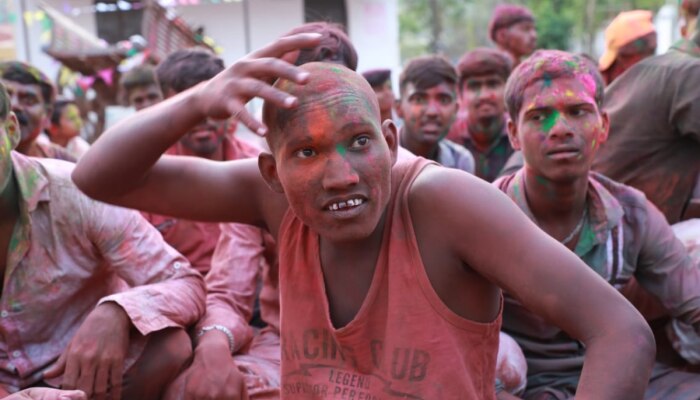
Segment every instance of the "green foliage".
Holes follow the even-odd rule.
[[[437,40],[439,49],[450,59],[457,60],[464,52],[479,46],[493,46],[488,37],[488,22],[496,4],[506,2],[522,4],[530,8],[535,13],[538,30],[538,44],[543,48],[570,50],[575,47],[590,51],[597,32],[602,31],[610,20],[621,11],[636,9],[648,9],[655,12],[666,2],[677,4],[677,0],[484,0],[437,0],[440,9],[438,38],[433,38],[433,21],[429,4],[431,0],[399,0],[400,43],[402,60],[430,52],[432,42]]]

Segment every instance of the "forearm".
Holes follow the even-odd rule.
[[[628,325],[627,329],[621,330],[613,334],[602,335],[586,344],[586,356],[576,396],[577,399],[643,399],[650,375],[655,355],[655,344],[651,332],[646,324],[634,323]]]
[[[166,150],[175,143],[204,117],[197,107],[196,90],[192,89],[127,118],[108,130],[94,143],[92,147],[81,159],[72,176],[74,181],[79,188],[89,195],[110,196],[117,196],[138,185],[144,178],[149,170]]]

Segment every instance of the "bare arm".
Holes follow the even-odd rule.
[[[584,399],[641,399],[647,385],[656,348],[650,330],[640,315],[621,295],[583,263],[578,257],[539,229],[503,194],[486,183],[459,171],[435,168],[429,168],[416,179],[411,193],[412,208],[437,210],[433,216],[442,228],[446,240],[459,258],[482,276],[507,291],[533,312],[561,328],[586,345],[587,353],[576,398]]]
[[[303,84],[309,75],[279,58],[290,51],[316,45],[318,41],[318,34],[301,34],[281,39],[239,61],[210,80],[129,118],[104,133],[83,158],[72,175],[77,186],[91,197],[115,204],[173,216],[207,221],[226,220],[260,225],[265,216],[259,205],[273,193],[266,187],[254,162],[215,163],[195,158],[160,157],[164,152],[200,121],[207,117],[221,119],[234,117],[254,131],[264,133],[264,127],[245,110],[245,103],[253,97],[259,97],[280,107],[294,107],[296,99],[270,85],[268,81],[280,77]],[[277,204],[283,204],[282,197],[277,195]]]

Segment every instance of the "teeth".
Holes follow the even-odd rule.
[[[364,200],[359,198],[357,199],[351,199],[346,202],[344,202],[334,203],[328,206],[328,210],[331,211],[335,211],[349,207],[354,207],[363,204]]]

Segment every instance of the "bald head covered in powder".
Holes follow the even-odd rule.
[[[303,86],[290,81],[281,79],[275,83],[275,87],[288,93],[298,99],[298,105],[291,109],[285,109],[279,108],[268,102],[263,104],[263,121],[268,128],[266,137],[271,150],[275,152],[279,139],[288,125],[295,123],[313,123],[313,121],[304,121],[305,115],[310,109],[323,108],[332,116],[342,115],[352,112],[359,106],[372,113],[379,129],[380,123],[379,107],[375,93],[367,81],[359,74],[339,64],[312,62],[299,67],[310,73],[310,80]]]
[[[601,107],[604,99],[604,81],[598,70],[597,66],[592,61],[585,57],[558,50],[539,50],[517,67],[513,72],[507,82],[505,92],[505,99],[508,112],[512,120],[516,121],[523,104],[523,98],[525,90],[532,85],[539,83],[545,87],[551,85],[554,80],[564,78],[573,78],[581,80],[586,88],[593,96],[599,108]]]

